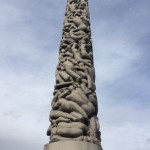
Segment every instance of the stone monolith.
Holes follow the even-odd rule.
[[[52,109],[49,116],[50,124],[46,134],[50,137],[49,143],[45,145],[44,150],[102,150],[101,145],[101,140],[100,136],[101,134],[99,130],[100,127],[97,115],[98,111],[98,106],[97,97],[95,92],[96,88],[95,83],[95,71],[93,59],[93,53],[91,36],[90,21],[88,4],[88,0],[67,0],[67,5],[65,14],[64,25],[59,51],[59,61],[56,70],[56,82],[53,95],[54,95],[51,103]]]

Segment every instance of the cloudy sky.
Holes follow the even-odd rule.
[[[54,87],[55,77],[54,77],[56,65],[58,61],[58,50],[62,31],[66,0],[0,0],[0,119],[0,150],[42,150],[44,144],[48,142],[48,138],[46,135],[46,131],[49,125],[48,116],[51,108],[50,104]],[[150,66],[150,0],[89,0],[92,34],[96,75],[97,94],[99,103],[99,117],[101,126],[102,138],[102,145],[104,150],[149,150],[150,148]]]

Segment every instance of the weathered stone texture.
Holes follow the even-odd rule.
[[[88,0],[68,0],[66,10],[62,38],[60,46],[59,55],[59,62],[56,71],[56,83],[54,91],[54,96],[51,103],[52,107],[50,114],[49,119],[51,123],[47,131],[47,135],[50,136],[50,143],[58,141],[63,141],[74,140],[95,143],[100,145],[101,139],[100,140],[99,122],[97,117],[98,109],[97,99],[95,91],[95,71],[93,61],[93,53],[92,46],[90,25],[88,5]]]

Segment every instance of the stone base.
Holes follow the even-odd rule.
[[[43,150],[103,150],[101,146],[100,145],[88,142],[80,141],[75,141],[71,140],[73,141],[69,140],[71,141],[63,141],[55,142],[48,144],[45,145]]]

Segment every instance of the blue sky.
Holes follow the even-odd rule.
[[[43,145],[49,141],[46,135],[46,131],[49,125],[48,116],[51,108],[50,104],[55,82],[55,69],[58,62],[58,50],[62,31],[66,0],[25,0],[0,0],[0,92],[0,116],[1,120],[0,127],[0,150],[27,150],[39,150],[43,149]],[[99,103],[99,117],[101,126],[102,138],[102,145],[104,150],[110,150],[114,149],[119,150],[149,150],[150,148],[150,86],[150,33],[150,0],[89,0],[94,56],[94,60],[96,71],[96,75],[97,95]]]

